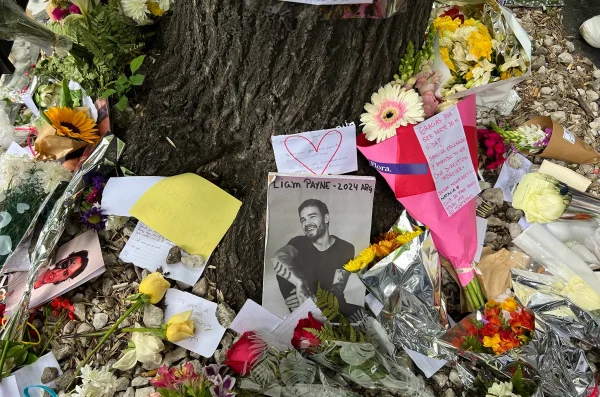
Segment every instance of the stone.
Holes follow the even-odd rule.
[[[97,330],[99,330],[106,326],[107,322],[108,324],[108,318],[109,320],[108,314],[102,312],[94,314],[93,321],[92,320],[93,327]]]
[[[532,69],[536,70],[540,68],[542,66],[546,64],[546,59],[544,55],[540,55],[540,56],[535,57],[531,64]]]
[[[230,328],[229,327],[236,316],[235,311],[228,306],[226,302],[221,302],[217,307],[215,315],[216,315],[217,319],[222,326],[226,328]]]
[[[166,353],[162,362],[162,365],[166,365],[168,367],[180,360],[184,359],[187,355],[187,351],[186,349],[182,347],[178,347],[178,348],[167,353]]]
[[[491,217],[487,218],[488,222],[488,227],[505,227],[507,223],[507,222],[504,221],[494,216],[489,216]]]
[[[586,92],[586,96],[588,100],[589,101],[594,102],[592,101],[597,101],[600,97],[600,96],[596,91],[592,90],[587,90]]]
[[[109,278],[105,278],[102,284],[102,293],[105,297],[110,296],[113,294],[113,287],[114,283],[113,279]]]
[[[508,220],[516,222],[519,221],[524,214],[523,211],[516,209],[512,207],[509,207],[506,211],[506,216]]]
[[[556,111],[551,114],[551,118],[555,121],[559,123],[564,123],[566,120],[566,116],[567,118],[566,112],[562,110],[558,110],[560,111]]]
[[[498,237],[497,233],[493,232],[486,232],[485,237],[484,243],[490,243],[496,240]]]
[[[206,277],[202,278],[196,283],[192,289],[192,293],[196,295],[201,297],[205,297],[208,291],[208,282],[206,278],[204,278]]]
[[[565,51],[566,52],[562,52],[558,57],[561,63],[568,65],[573,63],[574,62],[574,58],[573,57],[570,53]]]
[[[146,327],[154,327],[158,328],[162,325],[164,318],[164,313],[162,309],[156,306],[151,304],[147,304],[144,309],[143,316],[143,322]]]
[[[436,385],[441,389],[445,388],[448,381],[448,376],[442,372],[438,372],[432,376],[432,378]]]
[[[196,255],[191,255],[181,258],[181,262],[189,267],[194,268],[199,268],[205,265],[206,261],[205,260],[202,256]]]
[[[150,394],[155,392],[156,391],[154,387],[144,387],[146,388],[138,389],[135,392],[135,397],[148,397]]]
[[[71,298],[71,302],[74,304],[78,303],[82,303],[84,300],[84,295],[81,293],[77,293]]]
[[[553,90],[552,89],[551,87],[542,87],[540,90],[540,94],[545,95],[551,95]]]
[[[573,43],[569,41],[566,41],[566,46],[568,51],[573,52],[575,49],[575,47]]]
[[[454,369],[452,369],[449,374],[449,379],[452,384],[458,387],[462,387],[463,385],[462,381],[458,372]]]
[[[192,286],[183,282],[177,280],[176,283],[179,288],[179,289],[184,290],[191,288]]]
[[[521,226],[517,223],[510,223],[508,226],[509,231],[510,235],[513,239],[517,237],[522,233],[522,229]]]
[[[73,304],[74,310],[74,314],[79,321],[85,321],[86,317],[86,305],[83,303],[75,303]]]
[[[40,381],[42,384],[46,384],[56,379],[59,375],[59,369],[55,367],[45,367],[43,371],[40,378]]]
[[[74,354],[74,350],[72,346],[68,345],[64,344],[66,345],[60,345],[55,348],[51,349],[57,361],[59,361],[71,356]]]
[[[546,74],[547,72],[546,66],[542,65],[538,70],[537,73],[540,74]]]
[[[131,386],[136,387],[145,386],[149,384],[149,379],[145,377],[139,376],[138,376],[131,381]]]
[[[59,390],[67,390],[70,384],[74,382],[76,377],[75,376],[75,370],[71,369],[71,370],[66,371],[60,376],[55,380],[56,386]]]
[[[135,389],[132,387],[128,387],[125,392],[123,396],[124,397],[135,397]]]
[[[181,249],[177,246],[173,246],[169,251],[166,260],[166,264],[176,264],[180,262],[181,262],[182,257],[181,253]]]
[[[454,397],[456,396],[453,390],[449,388],[449,389],[446,390],[443,396],[446,397]]]
[[[63,330],[63,334],[70,334],[74,332],[76,327],[76,323],[73,321],[69,321],[64,325]]]
[[[546,35],[543,41],[544,46],[547,47],[551,47],[554,43],[554,37],[550,35]]]
[[[600,69],[595,69],[593,72],[593,77],[596,79],[600,79]]]
[[[47,391],[46,390],[42,390],[42,394],[41,392],[40,397],[52,397],[54,396]],[[54,388],[49,388],[51,389],[55,392],[58,391]]]
[[[94,331],[94,327],[89,324],[85,323],[81,323],[77,328],[77,332],[78,334],[91,332]]]
[[[545,109],[548,111],[554,111],[558,110],[559,106],[556,101],[550,101],[545,104]]]
[[[482,198],[490,203],[495,205],[499,207],[503,205],[504,203],[504,196],[503,191],[499,188],[489,188],[491,189],[487,189],[482,192]]]
[[[115,390],[118,392],[121,391],[125,391],[128,389],[130,382],[128,378],[126,377],[121,377],[117,379],[116,386]]]
[[[551,45],[551,49],[553,53],[559,53],[563,51],[562,45],[556,44],[552,46]]]

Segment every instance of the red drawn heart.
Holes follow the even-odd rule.
[[[318,154],[320,146],[326,136],[327,137],[329,134],[336,133],[339,135],[339,141],[335,150],[330,158],[321,172],[322,176],[337,153],[342,143],[343,137],[340,131],[336,130],[332,130],[324,134],[316,147],[310,140],[303,136],[291,136],[287,137],[284,141],[284,145],[289,154],[299,163],[312,173],[316,175],[317,174],[293,154],[290,150],[287,145],[287,141],[294,138],[306,140],[314,149]]]

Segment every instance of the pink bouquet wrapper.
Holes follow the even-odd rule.
[[[357,139],[357,148],[367,159],[372,167],[376,168],[385,179],[394,192],[396,197],[413,217],[430,228],[434,243],[439,252],[451,262],[456,270],[461,286],[465,286],[475,277],[472,265],[477,249],[476,212],[476,201],[472,200],[451,216],[448,216],[437,194],[434,181],[428,166],[426,158],[414,130],[414,124],[396,129],[397,135],[379,143],[367,141],[363,133]],[[476,96],[472,95],[463,100],[457,105],[465,132],[474,169],[478,169],[476,113]]]

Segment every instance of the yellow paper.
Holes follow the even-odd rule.
[[[190,254],[199,255],[208,258],[227,231],[233,222],[241,206],[241,202],[210,182],[195,174],[188,173],[163,179],[146,191],[130,210],[130,214]]]

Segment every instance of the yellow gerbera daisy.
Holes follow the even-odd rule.
[[[45,113],[50,121],[52,126],[56,131],[56,135],[70,138],[77,141],[83,141],[89,143],[95,143],[101,137],[99,137],[95,122],[83,111],[64,107],[55,107],[47,110]]]
[[[401,245],[403,245],[407,243],[418,236],[422,233],[421,229],[417,227],[415,231],[407,232],[403,233],[396,237],[395,241]]]
[[[368,247],[361,252],[357,258],[350,261],[343,267],[350,272],[357,272],[359,271],[372,262],[375,258],[375,252],[372,247]]]

